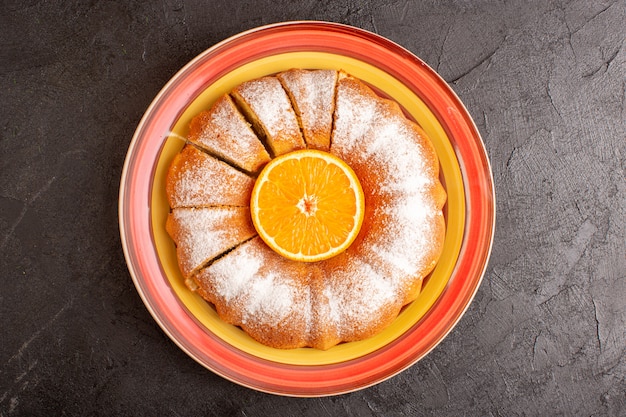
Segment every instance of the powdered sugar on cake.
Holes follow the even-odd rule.
[[[269,155],[260,141],[238,110],[228,95],[220,98],[209,111],[204,112],[194,118],[191,124],[189,137],[190,141],[234,165],[248,172],[256,172],[270,160]]]
[[[311,315],[300,313],[310,311],[310,290],[307,285],[302,285],[306,278],[298,277],[294,270],[301,270],[298,264],[289,261],[267,248],[260,238],[256,237],[245,242],[198,273],[195,279],[201,285],[214,289],[213,295],[216,303],[224,306],[222,311],[225,318],[234,324],[244,326],[248,332],[259,337],[268,337],[261,334],[268,328],[280,329],[281,335],[294,332],[301,337],[306,335],[311,327]]]
[[[293,69],[277,75],[290,97],[299,118],[303,134],[308,148],[318,149],[328,151],[330,144],[330,139],[334,107],[334,97],[337,72],[330,70],[309,70]]]
[[[427,166],[428,156],[417,131],[413,124],[392,109],[397,104],[386,101],[382,101],[369,90],[363,90],[363,85],[348,77],[339,81],[336,102],[335,123],[331,151],[349,164],[361,178],[365,178],[363,186],[370,195],[385,197],[375,201],[385,201],[370,209],[380,221],[375,230],[364,239],[362,245],[376,265],[384,265],[386,271],[380,271],[401,281],[421,278],[418,273],[427,267],[433,254],[427,248],[432,245],[432,218],[441,214],[441,208],[436,200],[429,195],[436,175],[431,164]]]
[[[361,232],[351,247],[335,257],[315,263],[300,263],[283,258],[267,246],[255,233],[247,207],[222,207],[222,211],[199,209],[174,209],[168,220],[168,229],[178,247],[179,262],[184,275],[203,296],[215,304],[219,314],[227,322],[240,326],[255,339],[274,347],[287,348],[310,346],[326,349],[342,341],[360,340],[378,333],[395,319],[403,305],[417,297],[423,276],[431,271],[441,252],[445,225],[442,212],[446,194],[438,180],[438,162],[435,153],[421,129],[404,117],[397,103],[380,98],[360,81],[343,73],[337,78],[336,72],[294,70],[279,75],[287,90],[292,76],[299,79],[298,93],[294,86],[291,99],[299,103],[301,113],[313,113],[310,124],[328,125],[328,113],[334,116],[329,151],[350,165],[359,179],[365,195],[366,215]],[[276,77],[266,77],[239,85],[232,96],[241,95],[267,130],[267,135],[301,134],[286,93]],[[249,180],[220,166],[205,170],[200,162],[185,167],[188,172],[179,175],[177,199],[199,203],[219,194],[245,193],[249,202]],[[218,108],[212,110],[211,129],[234,132],[242,122],[222,122],[221,118],[230,118]],[[327,85],[329,73],[337,90],[328,91]],[[333,110],[329,110],[327,102],[330,93]],[[243,148],[232,154],[254,152]],[[228,184],[226,191],[219,191],[224,183]],[[204,132],[206,138],[216,133]],[[308,132],[303,121],[302,131]]]
[[[177,253],[181,270],[185,276],[189,276],[196,270],[210,260],[232,248],[244,240],[254,236],[256,232],[250,220],[249,207],[211,207],[209,208],[182,208],[174,209],[168,218],[166,227],[177,245]]]
[[[223,298],[225,302],[241,304],[243,315],[242,323],[245,324],[249,318],[263,316],[273,325],[278,324],[293,308],[295,286],[279,276],[277,271],[268,270],[263,268],[268,259],[263,256],[263,251],[259,251],[259,244],[249,242],[236,249],[229,255],[217,261],[207,269],[210,274],[215,286],[216,294]],[[240,302],[245,299],[245,303]]]
[[[279,155],[291,151],[305,147],[298,122],[290,101],[286,93],[277,78],[272,77],[266,77],[244,83],[234,90],[233,94],[243,108],[250,108],[252,116],[262,127],[265,132],[266,138],[275,155]]]
[[[397,304],[397,289],[395,283],[386,276],[381,274],[374,269],[370,263],[359,257],[344,268],[333,271],[332,275],[327,276],[327,283],[324,289],[324,294],[327,298],[330,307],[329,314],[332,323],[337,327],[339,335],[345,337],[354,329],[346,329],[346,323],[352,323],[356,328],[370,325],[372,321],[376,321],[380,316],[380,309],[390,304]]]
[[[187,146],[175,159],[167,176],[167,190],[171,208],[213,206],[223,205],[248,207],[254,179],[221,161],[214,158],[192,146]]]

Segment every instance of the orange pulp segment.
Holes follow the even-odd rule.
[[[308,149],[284,154],[270,161],[261,172],[256,181],[251,198],[251,212],[253,223],[259,235],[273,250],[289,259],[299,261],[312,262],[327,259],[344,251],[355,239],[359,231],[363,220],[364,206],[364,195],[356,174],[345,162],[326,152]]]

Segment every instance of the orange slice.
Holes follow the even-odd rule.
[[[273,159],[261,172],[254,186],[251,199],[251,213],[254,226],[262,239],[276,252],[292,260],[310,262],[323,260],[341,253],[354,241],[360,229],[363,220],[364,206],[364,195],[360,184],[353,170],[344,161],[326,152],[309,149],[288,153]]]

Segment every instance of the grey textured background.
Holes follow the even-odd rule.
[[[0,415],[210,415],[405,416],[626,415],[626,185],[625,176],[626,2],[622,1],[357,1],[163,1],[155,2],[3,1],[0,5],[0,293]],[[141,302],[125,265],[117,225],[117,197],[122,164],[135,127],[154,96],[178,69],[209,46],[247,28],[297,18],[340,22],[371,30],[405,46],[437,70],[462,99],[477,123],[492,162],[498,202],[496,235],[490,264],[473,304],[453,332],[427,357],[403,373],[376,386],[352,394],[320,399],[283,398],[256,392],[227,382],[198,365],[165,336]]]

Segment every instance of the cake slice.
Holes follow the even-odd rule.
[[[337,78],[337,71],[331,70],[312,70],[292,69],[276,75],[288,94],[298,118],[303,135],[308,148],[316,149],[325,151],[329,151],[334,108],[335,89]]]
[[[182,151],[175,157],[170,167],[166,180],[166,191],[171,208],[188,207],[227,206],[248,206],[254,182],[252,178],[229,165],[213,157],[191,145],[186,145]]]
[[[231,94],[237,104],[256,130],[264,139],[266,145],[275,157],[292,151],[305,148],[305,145],[296,116],[288,96],[278,79],[274,77],[264,77],[243,83],[233,90]]]
[[[180,270],[186,279],[204,265],[246,240],[254,236],[256,232],[252,224],[248,207],[211,207],[209,208],[176,208],[169,214],[166,224],[166,229],[176,244]]]
[[[191,121],[188,137],[189,141],[215,155],[219,158],[250,173],[256,173],[271,159],[265,148],[228,95],[224,95],[207,111],[202,112]]]

